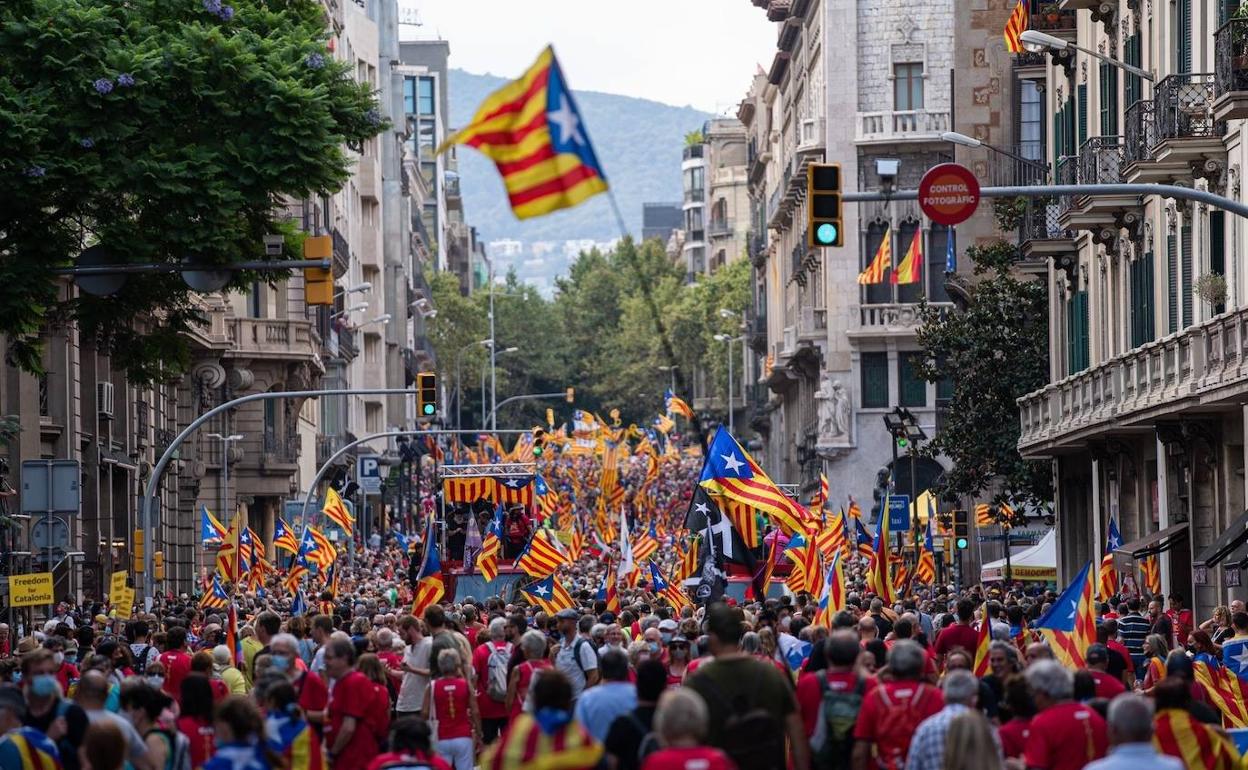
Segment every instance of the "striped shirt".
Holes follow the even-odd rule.
[[[1132,655],[1143,655],[1145,640],[1150,631],[1151,625],[1149,621],[1138,613],[1130,613],[1118,619],[1117,623],[1119,636],[1123,644]]]

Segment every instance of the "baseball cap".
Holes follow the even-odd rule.
[[[660,631],[674,631],[679,627],[675,620],[668,618],[660,621],[658,627]]]
[[[1098,643],[1094,643],[1088,647],[1085,657],[1087,664],[1103,663],[1108,661],[1108,649],[1106,645]]]

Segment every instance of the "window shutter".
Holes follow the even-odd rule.
[[[1178,265],[1177,240],[1175,234],[1168,234],[1167,239],[1168,315],[1167,328],[1169,333],[1174,333],[1178,331]]]
[[[927,403],[926,398],[927,390],[925,381],[919,378],[912,357],[921,354],[916,351],[899,351],[898,358],[899,401],[901,406],[914,407],[925,407]]]
[[[888,354],[881,352],[867,352],[861,354],[860,360],[862,383],[862,408],[883,408],[888,406]]]
[[[1126,63],[1138,67],[1142,67],[1140,34],[1137,32],[1128,37],[1124,44],[1124,58]],[[1125,104],[1129,107],[1142,98],[1142,79],[1137,75],[1127,74],[1124,86]]]
[[[1154,256],[1151,251],[1133,261],[1131,268],[1132,322],[1132,346],[1137,347],[1152,341],[1155,335],[1154,328],[1153,296],[1154,280],[1153,272],[1154,266]]]
[[[1056,110],[1054,117],[1054,163],[1066,154],[1065,149],[1065,105]]]
[[[1087,139],[1088,129],[1088,89],[1086,84],[1078,85],[1078,146],[1081,147]]]
[[[1179,73],[1192,73],[1192,23],[1191,0],[1177,0],[1175,12],[1176,16],[1176,62]]]
[[[1089,338],[1088,295],[1087,291],[1078,291],[1073,294],[1067,305],[1068,376],[1087,369],[1089,365]]]
[[[1191,326],[1194,321],[1193,264],[1192,243],[1192,227],[1186,224],[1181,227],[1181,283],[1183,328]]]
[[[1118,94],[1118,71],[1117,67],[1106,64],[1106,72],[1105,83],[1102,88],[1103,92],[1103,100],[1108,103],[1107,113],[1108,121],[1103,120],[1101,126],[1102,134],[1108,136],[1117,136],[1119,131],[1118,126],[1119,103]]]

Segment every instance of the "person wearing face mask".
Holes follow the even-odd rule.
[[[56,666],[55,675],[58,681],[62,693],[69,693],[71,685],[80,678],[81,674],[77,666],[66,661],[65,651],[66,641],[61,637],[51,637],[44,643],[44,647],[52,653],[54,662]]]
[[[647,648],[648,658],[658,660],[666,666],[668,662],[667,651],[663,643],[661,633],[657,627],[647,628],[643,633],[642,640]]]
[[[273,637],[270,644],[271,650],[270,662],[272,671],[282,674],[292,681],[295,690],[298,705],[307,720],[318,728],[324,721],[329,695],[327,686],[322,678],[312,674],[306,670],[298,670],[298,641],[292,634],[280,633]]]
[[[78,749],[82,744],[89,723],[85,711],[75,703],[62,698],[55,672],[57,667],[52,653],[45,649],[37,649],[22,656],[21,685],[26,697],[27,709],[23,721],[24,725],[44,733],[56,746],[61,756],[64,770],[79,770]]]
[[[152,766],[160,770],[181,770],[189,766],[190,744],[186,736],[177,730],[161,726],[160,721],[161,714],[172,704],[172,700],[160,690],[144,682],[128,682],[121,695],[121,709],[144,740]]]
[[[683,682],[689,662],[690,652],[690,642],[685,636],[678,634],[671,638],[667,646],[667,651],[669,660],[667,668],[668,674],[668,687],[678,686]]]
[[[158,662],[154,662],[147,667],[144,673],[143,680],[151,686],[162,689],[165,682],[165,670],[162,664]]]

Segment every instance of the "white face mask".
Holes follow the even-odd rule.
[[[54,654],[54,663],[59,667],[63,664],[64,660],[64,653],[59,651]]]

